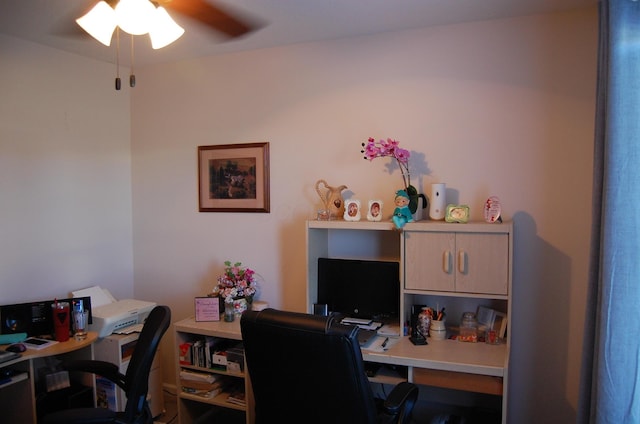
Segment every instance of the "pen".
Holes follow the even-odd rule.
[[[389,339],[387,336],[381,345],[382,348],[385,348],[389,340]]]

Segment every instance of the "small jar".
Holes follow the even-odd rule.
[[[459,335],[458,340],[464,342],[472,342],[474,343],[478,341],[478,324],[476,316],[473,312],[465,312],[462,316]]]
[[[430,308],[424,306],[418,316],[418,330],[424,338],[429,337],[429,333],[432,316]]]

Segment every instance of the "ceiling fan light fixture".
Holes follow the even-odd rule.
[[[154,16],[153,23],[149,32],[153,49],[160,49],[172,43],[182,36],[185,31],[182,27],[175,22],[163,7],[160,6],[156,8]]]
[[[115,13],[117,17],[117,25],[124,31],[133,35],[142,35],[148,33],[152,27],[152,23],[155,18],[155,7],[149,0],[120,0],[115,8]]]
[[[93,37],[106,46],[110,46],[111,41],[114,30],[117,25],[117,20],[115,11],[104,1],[99,1],[87,14],[75,20],[77,24]]]

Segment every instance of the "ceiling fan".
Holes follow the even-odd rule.
[[[247,18],[228,12],[206,0],[99,0],[84,14],[76,19],[76,23],[89,34],[104,45],[109,46],[115,33],[118,51],[120,30],[131,34],[131,36],[149,34],[153,48],[158,49],[174,42],[184,33],[184,29],[173,20],[167,11],[175,12],[193,19],[230,38],[240,37],[256,29],[257,25]],[[135,86],[135,78],[132,74],[129,82],[131,86]],[[116,89],[120,90],[120,78],[116,77]]]
[[[115,29],[119,28],[133,35],[139,35],[150,33],[153,43],[154,39],[153,27],[156,27],[156,39],[163,39],[158,48],[163,47],[179,38],[184,31],[171,17],[167,11],[181,14],[199,22],[230,38],[240,37],[256,29],[256,24],[249,21],[247,17],[225,11],[222,7],[213,4],[205,0],[101,0],[94,4],[88,12],[79,17],[75,20],[82,28],[99,41],[106,45],[110,45],[111,37]]]

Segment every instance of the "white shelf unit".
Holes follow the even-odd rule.
[[[246,363],[242,372],[224,370],[181,364],[179,358],[179,347],[182,343],[194,341],[209,336],[241,342],[240,320],[236,319],[232,322],[198,322],[192,317],[175,323],[174,327],[176,339],[176,378],[178,389],[178,411],[180,424],[188,424],[196,422],[203,422],[210,417],[214,420],[217,415],[224,423],[241,422],[248,424],[253,424],[255,420],[253,394],[249,377],[246,371]],[[229,393],[224,391],[211,398],[205,398],[200,396],[182,392],[180,386],[180,373],[182,369],[218,375],[230,379],[240,379],[244,385],[246,406],[235,404],[228,401]]]
[[[507,314],[507,332],[511,325],[511,308],[513,249],[513,226],[510,222],[490,224],[481,222],[459,223],[448,223],[441,221],[423,221],[407,224],[402,231],[396,230],[391,222],[307,221],[307,309],[311,314],[317,299],[317,259],[321,257],[376,260],[397,260],[400,264],[400,329],[409,317],[412,305],[426,305],[445,309],[449,334],[457,326],[463,311],[475,311],[480,304]],[[407,337],[403,337],[386,352],[372,352],[363,350],[363,358],[368,361],[408,366],[408,380],[417,383],[501,395],[503,423],[507,420],[507,388],[510,342],[508,336],[499,346],[482,343],[466,343],[453,340],[430,340],[428,346],[414,346]]]

